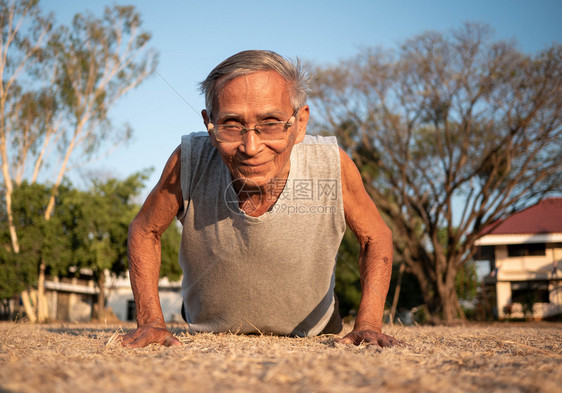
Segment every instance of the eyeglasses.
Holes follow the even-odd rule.
[[[208,124],[209,131],[213,131],[217,141],[225,143],[241,142],[244,134],[250,131],[254,131],[259,136],[261,140],[274,141],[285,139],[287,129],[291,127],[294,123],[296,114],[298,111],[297,109],[290,118],[286,122],[280,121],[266,121],[258,123],[252,128],[247,128],[239,124],[219,124],[215,126],[211,123]]]

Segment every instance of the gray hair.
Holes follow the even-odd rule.
[[[246,50],[238,53],[226,59],[213,69],[204,81],[200,83],[200,90],[205,96],[205,103],[208,114],[211,117],[215,108],[218,96],[221,91],[227,83],[238,77],[261,71],[275,71],[280,75],[289,83],[291,104],[294,111],[305,105],[308,93],[310,81],[308,70],[298,59],[294,62],[288,60],[273,51],[255,50]]]

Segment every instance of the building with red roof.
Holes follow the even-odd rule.
[[[492,273],[484,280],[490,292],[495,294],[495,304],[499,319],[512,317],[517,318],[524,317],[542,318],[562,314],[562,198],[549,198],[487,227],[483,232],[483,236],[476,242],[479,254],[485,256],[480,258],[490,260]]]

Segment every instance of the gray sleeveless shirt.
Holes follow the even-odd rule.
[[[191,331],[200,332],[268,333],[283,335],[311,336],[319,334],[326,325],[334,309],[334,276],[336,254],[346,227],[343,208],[339,151],[335,137],[306,136],[303,142],[295,145],[290,157],[290,173],[282,194],[271,210],[258,217],[247,216],[239,207],[230,172],[211,143],[207,133],[195,133],[182,137],[181,154],[181,183],[184,205],[178,216],[183,228],[179,260],[184,273],[182,291],[187,320]]]

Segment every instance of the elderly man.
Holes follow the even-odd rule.
[[[392,236],[365,189],[359,172],[351,159],[338,147],[334,137],[306,136],[310,108],[306,105],[307,77],[302,68],[269,51],[244,51],[229,58],[218,65],[201,85],[206,101],[206,109],[201,112],[208,132],[186,135],[168,160],[161,177],[130,226],[128,243],[130,276],[137,309],[137,329],[123,336],[123,346],[140,347],[153,343],[180,345],[179,341],[166,329],[158,294],[160,259],[160,236],[176,216],[183,227],[179,260],[184,273],[182,287],[183,304],[182,312],[191,332],[227,332],[309,336],[342,331],[334,293],[334,279],[336,254],[347,224],[358,238],[361,248],[359,260],[362,295],[353,331],[336,341],[343,344],[376,343],[381,346],[392,346],[397,340],[381,332],[383,310],[391,273],[392,257]]]

